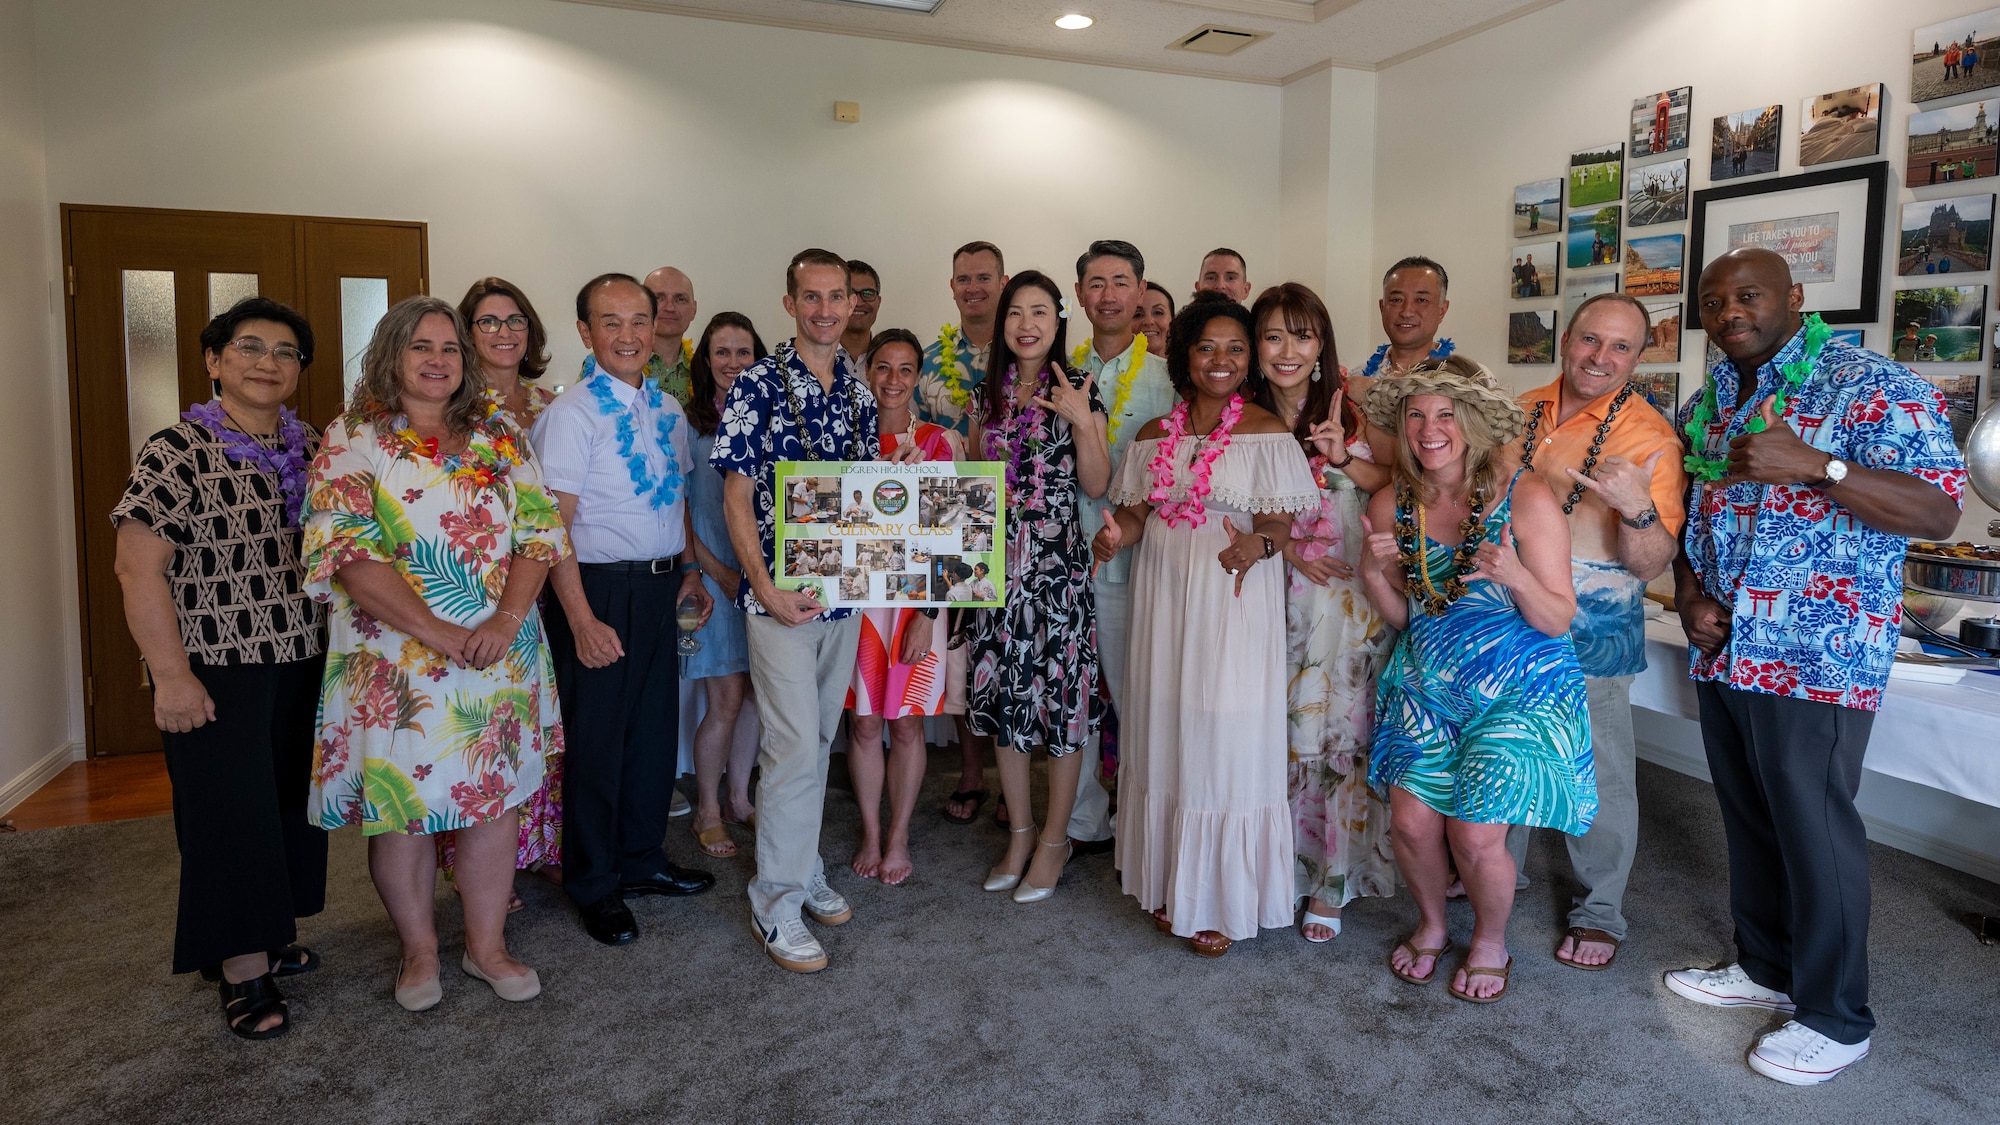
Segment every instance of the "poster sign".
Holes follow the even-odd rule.
[[[1772,250],[1787,260],[1795,284],[1820,284],[1838,280],[1836,269],[1840,215],[1837,211],[1796,217],[1731,224],[1728,233],[1728,248],[1753,247]]]
[[[781,462],[777,466],[776,584],[783,590],[813,589],[822,605],[835,608],[929,606],[996,607],[1004,605],[1005,503],[1004,462]]]

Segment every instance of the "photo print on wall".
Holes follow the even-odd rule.
[[[1689,159],[1684,158],[1633,168],[1628,178],[1627,199],[1627,220],[1630,226],[1636,227],[1684,221],[1687,216],[1689,185]]]
[[[1894,295],[1891,358],[1904,363],[1935,362],[1974,362],[1983,356],[1985,284],[1898,290]]]
[[[1912,114],[1909,121],[1905,186],[1916,187],[1993,177],[2000,152],[2000,101],[1989,100]]]
[[[1782,120],[1782,105],[1771,105],[1758,109],[1752,109],[1714,118],[1712,135],[1710,180],[1714,181],[1775,172],[1778,168],[1778,151]]]
[[[1670,425],[1674,425],[1679,407],[1679,372],[1675,370],[1658,371],[1640,371],[1633,374],[1631,381],[1655,409],[1659,411]]]
[[[1565,278],[1563,286],[1564,298],[1563,314],[1566,321],[1574,316],[1577,307],[1590,297],[1605,293],[1615,293],[1619,291],[1619,273],[1613,271],[1585,274],[1572,274]]]
[[[1533,310],[1509,314],[1508,351],[1508,364],[1550,364],[1554,362],[1556,336],[1555,332],[1556,314],[1554,310]]]
[[[1614,143],[1571,153],[1567,201],[1573,213],[1578,206],[1618,202],[1623,198],[1622,175],[1623,143]]]
[[[1916,28],[1912,40],[1911,98],[1915,102],[1924,102],[2000,85],[2000,57],[1995,57],[1995,48],[2000,46],[2000,8],[1993,8]]]
[[[1684,235],[1672,234],[1631,239],[1626,245],[1624,291],[1635,296],[1671,295],[1681,292]]]
[[[1897,258],[1899,276],[1977,273],[1989,269],[1994,195],[1986,194],[1910,202],[1902,206]]]
[[[1803,167],[1878,155],[1880,142],[1879,123],[1885,87],[1878,83],[1819,95],[1804,102],[1801,108],[1800,162]]]
[[[1561,244],[1552,240],[1547,242],[1515,246],[1513,252],[1512,279],[1509,292],[1515,298],[1554,297],[1557,292]]]
[[[1518,239],[1539,235],[1559,233],[1561,229],[1562,207],[1562,181],[1559,177],[1516,186],[1513,197],[1514,237]]]
[[[1678,301],[1658,304],[1646,303],[1650,323],[1648,339],[1638,362],[1644,364],[1679,362],[1681,345],[1681,306]]]
[[[1567,249],[1564,264],[1571,269],[1618,264],[1621,214],[1619,204],[1612,204],[1572,210],[1568,218],[1569,228],[1566,240]]]
[[[1978,414],[1982,376],[1975,372],[1955,375],[1928,375],[1922,376],[1937,388],[1943,397],[1956,444],[1963,449]]]
[[[1634,158],[1688,149],[1691,94],[1691,85],[1634,99],[1631,117],[1630,152]]]

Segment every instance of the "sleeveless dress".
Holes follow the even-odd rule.
[[[1505,588],[1482,578],[1439,616],[1426,615],[1418,598],[1411,597],[1408,624],[1378,679],[1371,783],[1382,789],[1400,787],[1445,816],[1471,823],[1523,824],[1583,835],[1596,815],[1597,797],[1583,677],[1570,636],[1549,637],[1525,621]],[[1426,538],[1424,548],[1431,582],[1440,589],[1454,573],[1453,549]],[[1512,482],[1504,499],[1484,517],[1485,537],[1495,541],[1511,516]]]

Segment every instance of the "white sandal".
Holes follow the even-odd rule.
[[[1301,934],[1308,941],[1315,944],[1324,943],[1341,934],[1341,918],[1337,916],[1328,917],[1314,913],[1308,908],[1303,910],[1300,924]],[[1314,938],[1304,933],[1305,928],[1312,925],[1324,926],[1332,930],[1332,935],[1326,938]]]

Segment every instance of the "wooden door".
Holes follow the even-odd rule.
[[[114,573],[115,535],[107,515],[120,497],[136,452],[150,435],[175,423],[186,406],[212,396],[197,337],[210,318],[246,295],[264,295],[303,311],[315,329],[316,361],[304,372],[294,404],[309,421],[322,425],[340,411],[343,360],[359,354],[387,304],[422,290],[426,234],[422,224],[63,205],[61,213],[65,260],[82,637],[86,694],[85,746],[92,757],[160,749],[146,671],[125,624],[121,590]]]

